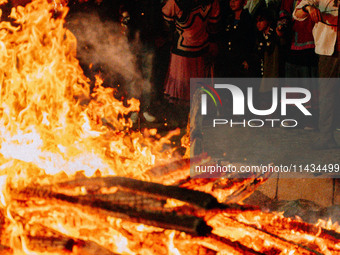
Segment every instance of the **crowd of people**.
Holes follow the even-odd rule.
[[[231,0],[227,1],[219,0],[168,0],[163,3],[162,10],[162,15],[168,26],[168,33],[171,39],[171,52],[167,74],[158,86],[164,86],[165,96],[177,114],[181,108],[188,112],[188,104],[190,100],[190,78],[222,77],[291,78],[326,78],[316,82],[308,81],[299,85],[311,91],[312,99],[305,105],[312,113],[312,118],[302,118],[302,127],[309,130],[320,129],[320,137],[314,145],[314,149],[329,149],[338,147],[333,134],[338,121],[336,111],[340,96],[340,87],[339,80],[330,78],[339,78],[340,74],[339,55],[340,50],[339,46],[338,13],[339,4],[338,0],[274,0],[270,1],[260,0]],[[262,79],[257,95],[263,108],[270,103],[273,84]]]

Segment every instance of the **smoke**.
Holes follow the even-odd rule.
[[[138,35],[133,42],[129,42],[127,37],[122,31],[121,24],[110,21],[102,21],[97,13],[77,13],[69,17],[66,25],[77,38],[77,57],[83,66],[92,66],[92,72],[100,71],[105,84],[109,84],[110,87],[114,84],[119,84],[127,93],[129,97],[134,97],[139,99],[146,94],[150,93],[151,87],[150,80],[152,65],[153,54],[141,46]],[[144,58],[137,57],[144,56]]]

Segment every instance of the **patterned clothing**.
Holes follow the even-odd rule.
[[[315,52],[320,55],[324,55],[331,56],[334,52],[335,47],[336,43],[337,33],[336,29],[333,29],[330,25],[325,22],[319,22],[314,25],[313,30],[313,34],[316,47],[315,48]],[[301,19],[296,17],[295,14],[296,9],[300,9],[306,5],[316,6],[320,11],[322,15],[324,14],[328,14],[338,17],[338,12],[339,6],[334,6],[334,0],[302,0],[296,7],[294,11],[293,16],[296,20],[302,21],[306,19],[307,17]]]
[[[208,76],[209,72],[206,67],[207,65],[204,57],[199,57],[191,58],[185,57],[175,54],[171,54],[171,57],[169,67],[169,72],[167,78],[166,77],[165,94],[171,103],[180,103],[187,104],[190,100],[190,78],[204,78]]]
[[[168,0],[162,10],[164,19],[169,22],[174,22],[176,27],[175,42],[172,52],[178,55],[190,57],[194,57],[202,55],[207,49],[209,36],[208,25],[210,23],[217,23],[219,18],[219,5],[217,0],[214,0],[210,3],[204,6],[201,1],[193,2],[194,5],[190,11],[184,11],[180,8],[186,0]]]
[[[292,27],[292,38],[291,42],[290,49],[294,50],[315,49],[314,39],[312,34],[312,30],[314,26],[314,22],[312,21],[310,17],[302,21],[294,21],[292,17],[292,14],[297,4],[301,2],[301,0],[286,0],[282,1],[280,14],[280,19],[286,19],[290,22],[293,21]]]
[[[292,14],[297,4],[301,3],[301,0],[286,0],[282,1],[280,15],[280,21],[286,22],[286,26],[289,28],[286,36],[289,42],[287,46],[286,62],[296,66],[301,69],[301,75],[305,73],[304,69],[309,69],[308,73],[313,71],[317,65],[318,59],[315,53],[315,46],[312,31],[314,24],[310,17],[303,21],[298,21],[293,19]],[[288,71],[287,77],[295,77],[294,74]],[[316,73],[311,75],[314,76],[318,74]]]
[[[163,15],[165,20],[173,23],[176,27],[174,42],[171,55],[168,73],[165,82],[165,93],[171,103],[176,103],[187,104],[190,100],[190,78],[202,78],[207,77],[209,67],[206,62],[204,54],[208,51],[209,39],[209,24],[217,24],[220,12],[218,0],[213,0],[204,4],[204,1],[172,0],[168,0],[162,9]],[[187,4],[191,4],[194,6],[188,7]]]

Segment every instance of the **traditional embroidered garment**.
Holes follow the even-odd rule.
[[[199,57],[191,58],[180,56],[181,55],[172,54],[171,57],[168,76],[167,76],[165,88],[165,93],[172,103],[186,103],[177,100],[183,100],[188,102],[190,99],[190,78],[202,78],[207,77],[208,73],[204,57]]]
[[[286,0],[282,2],[280,16],[281,19],[285,18],[286,19],[293,22],[292,27],[292,39],[290,47],[293,50],[315,49],[314,39],[312,34],[312,30],[314,26],[314,22],[309,17],[303,21],[293,21],[292,14],[297,4],[301,3],[301,0]]]
[[[314,25],[313,29],[313,33],[315,44],[315,52],[320,55],[331,56],[334,52],[337,36],[337,31],[331,25],[324,22],[319,22]],[[302,21],[307,18],[299,18],[295,16],[296,9],[301,9],[304,5],[309,5],[317,7],[320,11],[322,15],[331,15],[337,17],[338,15],[338,6],[334,5],[334,0],[302,0],[297,6],[293,13],[293,17],[297,20]]]
[[[172,99],[190,101],[190,78],[199,78],[207,77],[207,68],[203,54],[208,51],[209,39],[209,24],[213,23],[217,23],[220,14],[218,0],[204,1],[176,0],[168,0],[162,10],[164,19],[175,24],[176,29],[168,73],[165,83],[165,94]],[[173,102],[174,100],[169,100]]]
[[[162,10],[164,19],[170,22],[174,22],[176,27],[175,42],[172,52],[184,56],[193,57],[202,55],[202,52],[207,49],[209,36],[208,25],[210,23],[217,23],[219,16],[219,5],[217,0],[213,0],[204,4],[203,1],[177,0],[168,0]],[[190,4],[193,6],[188,6]]]

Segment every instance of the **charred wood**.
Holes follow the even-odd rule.
[[[251,178],[233,178],[235,176],[229,175],[225,178],[197,178],[191,179],[181,185],[181,187],[209,193],[210,194],[217,198],[218,201],[222,203],[237,203],[242,201],[251,195],[255,191],[257,187],[264,183],[268,179],[268,174],[264,175],[259,175],[261,176],[252,175]]]
[[[202,208],[208,209],[218,207],[219,203],[217,202],[216,198],[209,194],[199,191],[191,190],[175,186],[169,186],[156,183],[143,181],[124,177],[99,177],[95,178],[88,178],[80,179],[63,183],[59,183],[58,186],[65,187],[65,186],[72,187],[79,187],[84,186],[88,189],[102,187],[118,187],[136,192],[137,193],[147,194],[152,197],[159,198],[171,198],[175,199],[195,205]]]
[[[97,194],[87,195],[83,197],[90,200],[99,200],[116,204],[122,205],[126,205],[131,207],[142,208],[152,208],[157,209],[159,210],[163,208],[166,203],[166,200],[162,199],[158,199],[146,196],[141,194],[137,194],[133,192],[126,191],[122,191],[118,190],[118,191],[112,194]]]
[[[182,181],[188,178],[189,178],[190,172],[188,171],[190,167],[190,159],[182,159],[171,162],[171,164],[166,164],[154,167],[148,170],[146,173],[150,178],[152,180],[155,182],[163,183],[163,184],[172,185],[179,181]],[[165,182],[167,181],[168,183],[164,183],[164,180]]]
[[[265,182],[272,173],[269,172],[263,174],[259,173],[244,173],[240,175],[238,172],[224,173],[220,176],[222,178],[211,178],[211,175],[206,173],[195,174],[194,178],[190,178],[190,165],[192,169],[197,165],[205,165],[207,162],[212,163],[218,163],[213,161],[208,157],[204,155],[190,159],[185,159],[179,160],[163,165],[152,168],[146,172],[152,181],[168,185],[178,185],[184,188],[205,192],[210,194],[217,198],[219,202],[228,203],[237,203],[242,201],[251,195],[256,189],[259,186]],[[228,162],[220,162],[219,165],[228,164]],[[238,168],[241,166],[236,164],[235,167]]]
[[[94,199],[83,196],[71,196],[46,190],[41,188],[29,187],[19,191],[12,190],[13,198],[18,199],[22,199],[24,198],[29,199],[34,197],[41,198],[48,201],[50,199],[68,203],[78,206],[84,207],[84,209],[89,211],[98,210],[95,212],[107,216],[117,217],[131,221],[166,229],[172,229],[200,236],[210,233],[211,229],[205,222],[203,219],[195,216],[187,215],[180,215],[175,211],[155,210],[128,206],[120,203],[115,204],[111,201],[105,201],[98,199]]]

